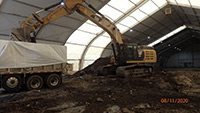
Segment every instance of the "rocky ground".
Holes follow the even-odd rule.
[[[110,77],[96,76],[93,72],[87,73],[84,71],[74,75],[75,76],[70,76],[63,79],[63,85],[57,89],[49,90],[51,89],[46,89],[30,91],[23,91],[16,93],[8,94],[4,93],[4,92],[0,94],[0,112],[3,113],[55,113],[59,112],[64,113],[199,113],[200,111],[200,71],[189,70],[185,71],[184,70],[178,71],[177,70],[171,71],[162,71],[157,69],[157,72],[151,75],[145,77],[133,78],[122,78]],[[91,66],[95,70],[95,65]]]

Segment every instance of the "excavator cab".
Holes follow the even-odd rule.
[[[124,52],[125,52],[126,61],[139,60],[143,60],[144,58],[144,52],[142,48],[143,48],[143,46],[139,46],[135,44],[125,44],[124,48],[125,48]]]
[[[132,43],[123,43],[125,44],[120,44],[117,50],[117,52],[118,55],[115,55],[114,53],[115,59],[117,59],[118,64],[120,65],[124,65],[138,63],[155,63],[156,61],[156,53],[153,47],[151,47],[144,45],[139,45]]]

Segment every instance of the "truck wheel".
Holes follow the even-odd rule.
[[[2,86],[6,91],[11,92],[19,91],[21,89],[22,83],[22,79],[20,75],[8,75],[4,77],[3,76]]]
[[[32,75],[34,76],[29,77],[26,83],[27,89],[29,90],[33,90],[33,89],[37,90],[41,89],[43,85],[43,81],[42,77],[41,77],[37,75]]]
[[[52,88],[56,88],[60,86],[62,82],[62,80],[61,76],[58,76],[60,75],[53,73],[55,74],[52,74],[48,75],[45,81],[47,86],[47,87]]]

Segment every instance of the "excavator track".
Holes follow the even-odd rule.
[[[151,66],[141,65],[133,64],[135,65],[121,66],[116,69],[116,75],[122,77],[142,77],[147,76],[151,74],[153,70]]]
[[[100,76],[114,75],[116,75],[116,72],[117,66],[110,64],[109,65],[103,66],[98,67],[97,71],[97,75]]]
[[[135,65],[122,66],[118,66],[112,65],[102,66],[97,69],[97,74],[101,76],[114,75],[116,75],[116,77],[142,77],[150,75],[152,72],[153,71],[152,66],[148,66],[141,64],[133,64]]]

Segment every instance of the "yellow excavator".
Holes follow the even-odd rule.
[[[34,35],[36,31],[36,30],[49,23],[57,19],[66,15],[70,15],[76,11],[77,12],[81,15],[87,18],[96,24],[109,34],[112,39],[113,44],[112,45],[114,58],[113,56],[111,61],[112,61],[110,65],[103,66],[99,68],[99,74],[107,75],[108,74],[115,74],[120,76],[124,76],[126,77],[134,75],[141,76],[148,74],[152,71],[152,67],[146,64],[148,64],[155,63],[157,58],[156,57],[156,51],[151,47],[149,47],[145,45],[138,45],[130,43],[123,43],[123,40],[122,35],[119,30],[115,25],[115,24],[108,19],[91,5],[92,4],[89,4],[83,0],[62,0],[60,2],[35,12],[24,21],[20,24],[20,28],[13,28],[11,34],[12,39],[16,41],[32,42],[36,42],[35,36]],[[38,14],[44,11],[48,11],[48,10],[53,8],[56,7],[55,9],[43,18],[41,18]]]

